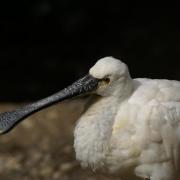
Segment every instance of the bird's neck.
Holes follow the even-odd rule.
[[[129,76],[131,75],[128,75],[119,83],[118,84],[114,91],[114,97],[115,95],[117,99],[118,98],[120,102],[122,102],[128,98],[130,95],[131,97],[131,95],[133,91],[133,81],[131,77]]]
[[[82,165],[85,166],[90,166],[95,169],[103,166],[105,158],[105,157],[108,152],[109,143],[112,131],[112,127],[119,103],[117,98],[111,97],[105,98],[95,97],[94,96],[89,103],[89,105],[84,113],[78,122],[77,127],[76,125],[74,136],[75,134],[75,143],[74,143],[76,154],[76,158],[81,161]]]

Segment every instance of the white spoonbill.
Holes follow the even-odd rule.
[[[88,75],[77,81],[70,86],[55,94],[46,98],[13,111],[0,114],[0,129],[1,133],[7,132],[15,126],[19,122],[31,114],[37,111],[53,104],[75,96],[79,96],[85,94],[89,94],[89,100],[86,105],[85,109],[76,126],[74,134],[75,139],[74,144],[77,159],[81,162],[82,166],[87,167],[107,173],[118,176],[123,179],[140,179],[138,178],[153,180],[176,180],[180,179],[180,82],[172,80],[148,79],[144,78],[132,79],[130,76],[127,65],[120,61],[112,57],[106,57],[99,60],[90,70]]]

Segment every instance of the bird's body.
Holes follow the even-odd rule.
[[[81,161],[83,167],[89,166],[96,170],[101,170],[107,173],[119,175],[123,179],[135,178],[136,176],[153,180],[171,180],[180,179],[180,168],[179,163],[180,153],[180,82],[167,80],[156,80],[142,78],[136,79],[131,79],[128,72],[126,77],[123,86],[123,93],[117,93],[104,97],[95,95],[91,97],[84,112],[79,120],[75,129],[75,143],[74,143],[77,159]],[[122,88],[120,83],[119,91]]]

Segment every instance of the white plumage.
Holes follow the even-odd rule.
[[[140,78],[136,79],[132,79],[129,74],[128,67],[122,62],[112,57],[101,58],[90,70],[89,72],[94,78],[103,79],[99,84],[93,95],[90,97],[85,109],[76,126],[74,134],[75,138],[74,145],[77,159],[86,167],[89,166],[95,170],[99,170],[113,175],[117,175],[123,179],[146,178],[152,180],[176,180],[180,179],[180,130],[180,82],[176,81]]]

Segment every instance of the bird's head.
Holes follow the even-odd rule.
[[[66,88],[48,97],[20,108],[13,111],[1,113],[0,116],[0,133],[5,133],[12,129],[15,125],[28,116],[42,109],[54,104],[73,97],[85,95],[94,93],[103,96],[121,96],[125,93],[122,92],[127,92],[127,80],[130,79],[128,69],[126,65],[120,61],[112,57],[106,57],[101,59],[90,69],[89,74],[85,76]]]
[[[122,94],[122,90],[125,85],[125,84],[130,78],[128,69],[127,65],[119,60],[112,57],[106,57],[97,61],[95,65],[89,70],[89,73],[90,75],[98,80],[98,84],[97,88],[95,92],[100,95],[103,96],[107,96],[118,95],[118,96]]]

